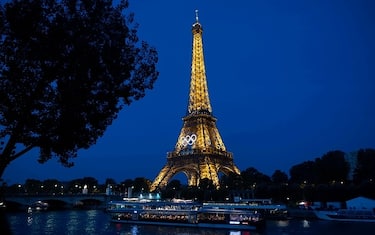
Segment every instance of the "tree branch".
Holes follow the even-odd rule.
[[[16,159],[22,155],[29,151],[35,147],[34,145],[29,145],[31,146],[27,146],[26,148],[19,152],[11,156],[10,157],[10,161],[12,161]]]
[[[15,147],[16,141],[14,135],[11,135],[8,141],[5,146],[4,150],[2,154],[2,157],[7,158],[9,159],[13,150]]]

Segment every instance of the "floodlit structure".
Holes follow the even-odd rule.
[[[212,110],[209,97],[204,61],[202,37],[203,29],[198,20],[198,14],[196,10],[196,22],[192,25],[193,42],[190,89],[187,114],[183,119],[183,125],[176,144],[174,150],[167,155],[167,162],[153,182],[151,186],[151,192],[159,188],[164,188],[172,177],[178,173],[183,172],[187,177],[189,186],[198,186],[201,180],[206,178],[212,181],[215,186],[219,188],[219,171],[227,175],[231,173],[240,174],[239,169],[234,165],[232,153],[227,151],[223,141],[216,126],[216,119],[212,114]]]

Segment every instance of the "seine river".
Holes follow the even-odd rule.
[[[14,235],[72,235],[109,235],[113,234],[120,235],[213,235],[308,235],[330,235],[334,234],[341,235],[371,235],[375,234],[375,223],[344,223],[315,220],[301,220],[267,221],[266,229],[260,232],[256,231],[236,231],[208,229],[186,228],[169,227],[145,225],[130,225],[110,223],[108,214],[101,210],[66,210],[62,211],[57,211],[39,212],[29,215],[25,212],[7,213],[5,217],[7,222],[0,224],[0,234],[5,235],[9,232]]]

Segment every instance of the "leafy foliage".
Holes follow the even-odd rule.
[[[358,151],[357,164],[354,174],[354,180],[356,183],[369,182],[375,182],[375,149],[362,149]]]
[[[307,161],[297,165],[293,166],[290,170],[291,182],[296,183],[307,183],[312,184],[327,183],[331,183],[343,181],[347,180],[349,172],[349,166],[344,156],[344,152],[336,150],[338,151],[331,151],[327,153],[320,158],[316,158],[315,161]]]
[[[314,162],[312,161],[307,161],[300,164],[294,165],[290,170],[290,172],[291,182],[298,183],[304,183],[309,182],[307,183],[315,182],[317,181],[316,170],[316,166]]]
[[[34,147],[41,147],[39,162],[43,163],[55,155],[64,166],[74,165],[69,159],[77,156],[77,151],[82,148],[87,148],[96,143],[124,106],[144,97],[146,89],[152,89],[158,75],[156,68],[157,58],[157,51],[144,41],[140,42],[137,36],[137,24],[133,21],[133,13],[125,14],[128,4],[128,0],[123,0],[114,7],[112,0],[64,0],[60,1],[46,0],[14,0],[1,7],[0,12],[0,137],[2,144],[0,151],[0,177],[9,163]]]
[[[315,161],[318,177],[319,175],[319,183],[334,182],[346,181],[348,177],[349,170],[349,166],[344,157],[345,153],[341,151],[330,151],[320,158],[317,158]]]
[[[271,178],[273,183],[276,184],[283,184],[288,183],[288,175],[284,172],[283,172],[280,170],[274,170],[276,171],[272,174]]]
[[[254,184],[258,184],[257,185],[270,183],[271,181],[270,177],[260,172],[256,169],[252,167],[251,167],[241,172],[241,175],[244,181],[244,184],[245,188],[252,188]]]

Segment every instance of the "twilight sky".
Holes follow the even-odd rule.
[[[125,108],[99,141],[88,150],[81,150],[73,168],[63,168],[55,158],[42,165],[37,162],[37,150],[15,160],[7,169],[3,177],[9,184],[22,183],[28,178],[43,180],[48,179],[68,180],[91,176],[103,183],[107,177],[120,182],[127,178],[144,177],[153,180],[166,162],[166,153],[173,150],[183,124],[182,118],[186,113],[188,99],[192,50],[192,38],[191,27],[195,20],[195,9],[199,9],[199,20],[203,27],[203,42],[207,81],[214,116],[218,119],[217,126],[228,151],[233,152],[235,163],[241,171],[249,167],[253,167],[270,176],[276,169],[289,173],[290,166],[320,157],[331,150],[354,151],[364,148],[375,148],[375,0],[312,0],[308,1],[292,0],[254,0],[250,1],[238,0],[227,1],[221,0],[184,0],[174,1],[130,0],[130,8],[139,24],[139,37],[158,49],[159,57],[158,69],[160,74],[153,90],[149,90],[143,99]]]

